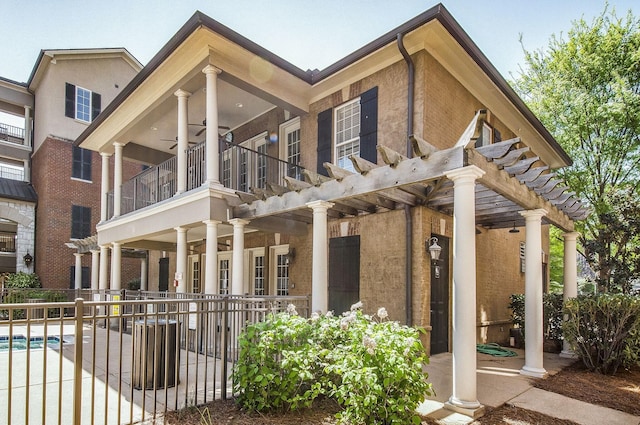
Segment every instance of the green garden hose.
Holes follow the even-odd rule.
[[[477,344],[477,351],[481,353],[499,357],[516,357],[517,353],[513,351],[503,348],[499,344],[495,343],[489,343],[487,344]]]

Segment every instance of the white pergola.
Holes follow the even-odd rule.
[[[471,416],[477,416],[483,408],[476,398],[476,294],[475,237],[476,225],[491,229],[525,225],[525,291],[526,353],[522,374],[537,377],[546,376],[543,362],[541,225],[552,224],[565,231],[565,297],[573,297],[577,293],[576,270],[576,237],[574,221],[586,218],[589,212],[585,205],[517,138],[481,147],[474,147],[483,124],[483,112],[479,111],[455,146],[449,149],[439,150],[417,137],[412,137],[414,157],[408,158],[384,146],[377,146],[385,164],[380,166],[357,157],[351,157],[356,173],[325,163],[330,178],[305,170],[305,182],[285,177],[286,186],[269,184],[265,190],[254,190],[250,193],[237,193],[243,203],[233,209],[234,218],[254,228],[271,228],[279,222],[297,221],[313,225],[312,310],[326,311],[328,307],[327,271],[328,267],[327,217],[353,216],[399,208],[405,205],[430,207],[453,215],[453,392],[447,404],[449,408]],[[234,247],[243,235],[234,233]]]

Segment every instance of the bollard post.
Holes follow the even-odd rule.
[[[75,339],[74,350],[74,399],[73,422],[76,425],[81,425],[82,417],[82,376],[83,366],[82,362],[83,356],[83,323],[84,301],[82,298],[76,298],[75,303],[75,330],[74,334]]]

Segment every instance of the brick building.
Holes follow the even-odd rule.
[[[5,82],[4,90],[0,95],[0,111],[14,115],[23,115],[25,124],[18,143],[28,151],[26,160],[13,166],[20,169],[24,185],[38,196],[32,200],[32,238],[24,245],[34,261],[28,268],[23,265],[22,248],[17,250],[18,267],[13,270],[33,271],[39,275],[45,288],[75,288],[75,270],[79,263],[82,272],[82,287],[90,287],[91,255],[83,255],[78,262],[74,255],[78,250],[67,247],[69,243],[89,237],[95,233],[95,227],[100,220],[100,184],[102,161],[99,154],[74,146],[73,141],[137,73],[142,67],[126,50],[115,49],[60,50],[42,50],[27,83]],[[124,268],[127,281],[140,276],[140,260],[127,260]],[[123,166],[123,174],[130,178],[141,171],[141,164],[128,161]]]

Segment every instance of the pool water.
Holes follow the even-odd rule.
[[[58,348],[60,343],[60,338],[56,336],[50,336],[46,337],[38,336],[32,337],[28,339],[22,335],[14,335],[12,339],[12,343],[11,347],[13,351],[22,350],[27,350],[27,343],[31,349],[42,349],[45,343],[52,348]],[[9,336],[0,336],[0,352],[7,352],[10,348]]]

